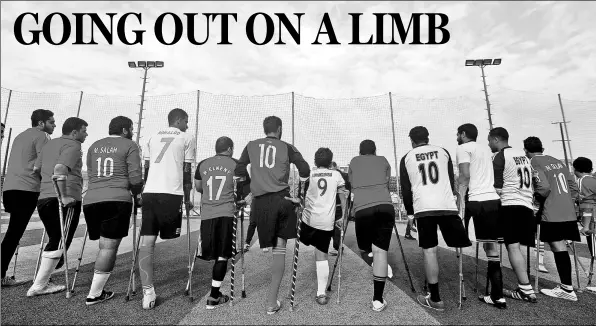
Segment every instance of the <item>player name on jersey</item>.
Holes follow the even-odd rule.
[[[419,153],[415,155],[416,161],[422,161],[436,159],[438,158],[438,151],[430,151],[432,152],[423,153]]]
[[[169,130],[163,130],[159,132],[158,131],[157,135],[180,135],[181,133],[181,131]]]
[[[333,173],[315,173],[310,176],[314,177],[329,177],[333,176]]]
[[[110,154],[119,152],[117,147],[100,147],[98,148],[94,148],[93,151],[96,154]]]
[[[525,156],[519,156],[515,157],[512,157],[516,165],[525,165],[530,164],[530,163],[529,159]]]
[[[217,171],[223,172],[227,174],[232,174],[233,172],[233,170],[231,170],[225,167],[221,166],[212,166],[202,172],[203,175],[207,175],[208,172],[212,172]]]
[[[549,164],[543,165],[546,171],[557,170],[559,170],[565,168],[563,164],[561,163],[557,163],[555,164]]]

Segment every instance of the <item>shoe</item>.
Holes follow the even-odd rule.
[[[411,235],[410,234],[406,234],[404,237],[405,239],[412,240],[416,240],[416,238],[415,238]]]
[[[596,287],[588,287],[588,285],[585,289],[589,292],[594,293],[596,293]]]
[[[88,306],[100,303],[106,301],[110,299],[114,296],[114,292],[108,291],[103,290],[100,296],[93,298],[86,297],[86,305]]]
[[[541,289],[540,292],[545,295],[552,297],[565,299],[571,301],[578,301],[575,291],[568,292],[564,290],[559,286],[558,286],[553,289]]]
[[[537,298],[535,294],[533,292],[529,294],[525,292],[522,289],[518,288],[517,289],[513,291],[505,289],[503,291],[504,296],[514,299],[528,302],[533,303],[537,303]]]
[[[143,309],[147,310],[152,309],[155,307],[156,299],[157,297],[154,291],[153,292],[152,294],[147,294],[144,290],[143,292],[143,299],[142,303]]]
[[[372,307],[373,311],[380,312],[384,310],[387,306],[387,302],[383,299],[383,300],[382,304],[380,301],[376,300],[375,299],[372,303]]]
[[[28,281],[22,280],[17,280],[12,277],[5,276],[1,281],[1,287],[3,288],[8,287],[12,287],[21,285],[27,282]]]
[[[329,252],[329,256],[336,256],[338,255],[338,251],[334,249],[335,250],[330,250]]]
[[[373,257],[373,253],[371,251],[368,255],[368,257],[372,258]]]
[[[250,244],[246,243],[244,246],[244,252],[248,252],[250,248]]]
[[[207,299],[206,308],[207,310],[211,310],[216,308],[226,303],[230,300],[229,296],[220,293],[220,294],[218,298],[214,298],[210,295]]]
[[[418,295],[417,297],[417,301],[423,306],[427,308],[430,308],[439,311],[444,311],[445,307],[443,301],[435,302],[430,299],[430,293],[426,293],[428,294],[426,296],[422,295]]]
[[[263,248],[262,251],[265,252],[269,252],[269,248]]]
[[[267,309],[267,313],[268,315],[272,315],[278,312],[281,308],[281,304],[278,300],[277,302],[277,306],[275,307],[268,307]]]
[[[539,271],[543,273],[549,273],[549,272],[545,267],[543,264],[539,264]]]
[[[66,290],[66,286],[64,285],[57,285],[51,282],[48,282],[46,286],[40,287],[31,286],[27,293],[27,297],[32,297],[41,295],[57,293]]]
[[[492,305],[499,309],[505,309],[507,308],[505,299],[504,298],[498,299],[500,300],[493,301],[491,297],[482,295],[483,296],[479,296],[479,300],[482,302]]]
[[[413,226],[411,228],[411,232],[413,232],[417,233],[417,228]]]
[[[329,297],[325,294],[321,294],[323,295],[318,295],[316,298],[316,302],[321,305],[326,305],[329,301]]]

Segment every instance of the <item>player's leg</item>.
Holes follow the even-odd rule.
[[[387,252],[389,248],[395,221],[395,214],[393,205],[389,204],[374,206],[375,210],[372,219],[375,226],[371,228],[372,238],[373,266],[373,298],[372,302],[373,310],[379,312],[385,309],[388,303],[383,299],[384,288],[388,273],[388,269]]]
[[[437,231],[438,219],[443,217],[441,216],[437,217],[430,216],[418,218],[418,223],[419,245],[423,250],[423,254],[425,273],[426,278],[430,292],[422,295],[418,295],[417,300],[422,306],[440,311],[444,311],[444,304],[440,298],[439,289],[439,269],[437,255],[438,238]]]
[[[257,221],[256,216],[254,212],[254,206],[251,210],[249,217],[249,224],[247,230],[246,240],[244,246],[244,251],[248,251],[250,247],[250,243],[252,242],[252,237],[253,239],[257,226]]]
[[[329,298],[326,293],[326,288],[329,274],[328,250],[334,231],[326,231],[315,229],[312,235],[310,241],[315,248],[315,258],[317,281],[317,291],[316,302],[321,305],[328,304]],[[302,233],[301,235],[301,242],[302,240]]]
[[[567,247],[566,240],[579,241],[579,233],[576,221],[571,222],[549,223],[541,223],[541,240],[549,244],[553,253],[554,258],[561,284],[553,289],[541,289],[540,292],[548,296],[560,298],[572,301],[577,301],[577,296],[572,285],[572,268],[571,259]]]
[[[371,253],[372,255],[372,227],[373,229],[372,217],[374,213],[374,208],[365,208],[355,213],[355,217],[354,221],[356,238],[361,257],[365,262],[369,265],[373,264],[373,256],[368,254]]]
[[[227,260],[232,257],[233,246],[232,242],[233,226],[233,221],[234,217],[221,217],[201,222],[201,229],[202,239],[206,240],[207,248],[205,248],[209,257],[215,260],[212,272],[212,283],[210,295],[207,300],[206,309],[213,309],[226,303],[230,300],[228,296],[220,292],[220,288],[227,271]],[[204,229],[202,224],[207,222]],[[205,234],[210,232],[211,236]]]
[[[411,233],[413,229],[413,225],[414,221],[413,217],[412,219],[408,218],[408,220],[405,235],[404,237],[409,240],[415,240],[415,239],[411,234]]]
[[[339,250],[341,239],[341,229],[334,224],[333,234],[332,236],[333,250],[327,253],[331,256],[337,256]],[[342,218],[342,210],[340,207],[336,207],[335,216],[335,220],[343,219]]]
[[[144,309],[151,309],[155,306],[156,295],[153,283],[153,277],[154,271],[153,266],[155,243],[160,231],[159,215],[162,211],[158,208],[162,204],[159,198],[159,194],[143,194],[142,217],[142,224],[139,236],[141,237],[140,244],[138,251],[138,261],[142,287],[143,287],[143,302],[142,304]]]

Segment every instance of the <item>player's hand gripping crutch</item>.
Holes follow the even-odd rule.
[[[64,258],[65,269],[66,295],[67,299],[71,297],[71,292],[68,290],[70,282],[69,281],[68,271],[67,242],[67,237],[69,232],[70,222],[72,218],[73,213],[71,208],[68,208],[67,220],[68,226],[65,231],[65,227],[63,209],[63,199],[62,195],[58,186],[58,182],[61,177],[57,176],[52,176],[52,180],[55,191],[57,195],[59,212],[59,218],[61,233],[61,240],[59,245],[58,250],[62,249],[63,250],[62,254]]]
[[[331,291],[331,287],[333,280],[334,275],[337,267],[341,262],[340,258],[343,253],[343,248],[344,240],[346,233],[349,221],[349,216],[352,206],[351,195],[351,191],[350,191],[346,200],[347,201],[345,210],[342,215],[343,215],[342,219],[343,219],[342,225],[340,231],[340,249],[338,252],[338,256],[336,259],[330,275],[326,289],[327,291]],[[339,298],[339,288],[338,290],[338,300]]]
[[[134,296],[135,280],[135,269],[138,257],[141,237],[140,232],[139,232],[139,236],[135,240],[133,232],[133,256],[132,265],[130,270],[129,279],[127,290],[125,298],[125,301],[129,301],[131,297],[131,289]],[[137,208],[135,202],[135,206],[133,209],[134,219],[136,222],[136,214]],[[142,226],[142,219],[139,225],[139,230],[141,230]],[[133,226],[134,228],[134,223]],[[135,244],[136,241],[136,246]]]
[[[297,214],[297,238],[295,244],[294,254],[293,259],[293,267],[291,283],[290,302],[290,311],[294,311],[295,296],[296,282],[298,265],[299,247],[300,242],[301,224],[302,214],[304,207],[304,203],[305,193],[305,183],[300,180],[299,187],[299,195],[302,194],[299,205]]]

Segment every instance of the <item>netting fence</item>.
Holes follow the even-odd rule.
[[[358,152],[360,142],[365,139],[375,140],[378,155],[384,155],[391,164],[392,174],[397,177],[399,160],[412,148],[407,134],[413,126],[422,125],[429,129],[431,143],[444,147],[455,157],[457,127],[464,123],[474,123],[479,129],[478,142],[485,142],[489,128],[485,102],[483,96],[430,99],[426,98],[410,98],[397,93],[392,93],[369,97],[345,99],[319,99],[292,93],[261,96],[241,96],[223,95],[200,91],[177,94],[145,97],[142,123],[138,125],[140,96],[112,96],[89,94],[83,92],[61,93],[42,93],[13,91],[2,87],[0,99],[0,116],[6,125],[5,138],[2,144],[2,162],[5,157],[9,129],[12,128],[12,138],[31,126],[30,115],[33,110],[43,108],[54,112],[57,126],[53,138],[59,136],[63,120],[71,116],[77,116],[87,121],[89,135],[83,146],[84,153],[93,142],[107,136],[110,119],[118,115],[127,116],[135,122],[135,132],[140,132],[140,146],[156,130],[167,125],[167,113],[174,108],[181,108],[189,114],[189,131],[195,135],[197,142],[197,162],[215,154],[215,141],[219,136],[231,137],[235,144],[235,158],[239,157],[243,148],[249,141],[263,136],[262,121],[266,116],[273,115],[280,117],[284,123],[282,140],[295,145],[309,163],[314,166],[314,153],[320,147],[330,148],[338,165],[345,167]],[[501,89],[491,90],[491,106],[494,126],[504,126],[510,133],[510,145],[521,148],[523,139],[529,136],[541,137],[547,153],[562,160],[563,154],[560,138],[559,126],[552,122],[562,121],[560,105],[557,94],[545,94]],[[596,159],[596,101],[575,101],[562,98],[567,120],[573,155]]]

